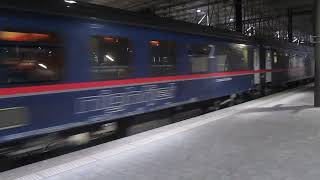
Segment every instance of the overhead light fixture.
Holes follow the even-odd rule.
[[[247,47],[247,45],[245,44],[239,44],[237,45],[241,48]]]
[[[78,3],[76,1],[72,0],[64,0],[64,2],[71,4],[73,4]]]
[[[207,15],[206,13],[200,20],[198,23],[199,24],[201,24],[204,19]]]
[[[41,63],[38,64],[38,65],[43,68],[46,69],[48,69],[47,66]]]
[[[196,12],[198,13],[202,12],[201,9],[197,9]]]

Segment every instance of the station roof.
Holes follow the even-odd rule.
[[[146,16],[151,15],[155,15],[163,17],[168,17],[173,19],[206,25],[234,30],[234,0],[77,0],[83,2],[101,5],[131,11],[144,13]],[[280,37],[286,39],[287,35],[286,33],[288,26],[288,10],[292,11],[292,16],[294,35],[301,40],[306,40],[308,36],[312,34],[313,30],[312,19],[313,0],[242,0],[243,12],[242,18],[243,20],[243,32],[248,35],[252,35],[253,33],[247,32],[253,29],[255,34],[263,34],[261,35]],[[271,32],[273,34],[267,34]]]

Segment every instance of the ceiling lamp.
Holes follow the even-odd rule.
[[[64,2],[71,4],[73,4],[78,3],[74,0],[64,0]]]

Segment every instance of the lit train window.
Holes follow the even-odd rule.
[[[249,70],[249,63],[253,61],[253,49],[248,46],[244,44],[236,44],[232,43],[228,44],[224,44],[218,43],[220,44],[199,45],[195,46],[196,47],[191,47],[191,52],[189,52],[189,57],[192,57],[191,63],[192,67],[192,72],[194,73],[215,72],[223,72],[243,70]]]
[[[165,76],[172,75],[176,74],[176,47],[175,42],[169,41],[163,41],[153,40],[149,42],[149,44],[151,51],[151,64],[152,76]]]
[[[64,70],[63,48],[59,46],[59,42],[57,36],[53,34],[28,33],[24,32],[18,32],[0,31],[0,84],[4,85],[13,86],[21,84],[53,83],[62,79]]]
[[[130,41],[126,38],[119,37],[103,36],[95,36],[91,38],[91,59],[90,59],[92,67],[92,72],[93,80],[101,81],[102,80],[112,80],[129,78],[131,70],[130,67],[132,56],[133,51],[132,50]]]
[[[232,44],[220,44],[216,46],[216,51],[215,58],[217,62],[217,71],[220,72],[227,71],[231,71],[248,70],[249,68],[249,62],[252,62],[253,54],[254,53],[249,53],[249,49],[250,50],[248,46],[244,44],[236,44],[230,43]]]
[[[225,47],[221,45],[217,45],[217,50],[214,57],[214,61],[216,62],[216,71],[219,72],[224,72],[231,71],[230,66],[229,59],[230,61],[229,57],[228,59],[229,53],[227,52]]]
[[[213,45],[192,45],[188,50],[188,56],[190,60],[191,66],[191,72],[194,73],[205,73],[209,71],[209,59],[212,59],[215,52],[215,46]]]

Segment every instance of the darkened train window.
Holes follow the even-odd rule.
[[[93,36],[95,37],[91,37],[91,57],[90,62],[91,60],[93,80],[101,81],[102,80],[111,80],[124,79],[130,77],[130,67],[132,56],[132,51],[130,42],[127,38],[106,36],[108,37],[97,36]]]
[[[188,56],[190,60],[191,64],[191,72],[194,73],[204,73],[209,72],[209,61],[211,60],[215,60],[212,58],[216,58],[214,57],[215,49],[215,45],[192,45],[188,50]]]
[[[55,34],[33,33],[26,32],[0,31],[0,83],[3,85],[9,85],[9,86],[21,84],[29,84],[50,83],[62,80],[64,68],[63,61],[63,49],[59,46],[60,42],[58,38]]]
[[[172,75],[176,74],[176,47],[175,42],[169,41],[163,41],[153,40],[149,42],[149,43],[151,50],[151,64],[152,76],[165,76]]]

